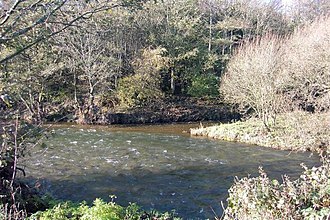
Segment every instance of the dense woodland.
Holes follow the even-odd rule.
[[[68,120],[80,123],[98,123],[111,112],[150,106],[162,106],[166,100],[176,100],[177,96],[204,100],[215,99],[232,104],[243,113],[256,115],[262,121],[264,126],[261,133],[274,135],[275,121],[280,114],[300,110],[304,112],[314,112],[314,128],[310,121],[304,125],[301,121],[291,121],[296,126],[302,124],[302,129],[297,129],[303,140],[323,135],[322,139],[314,141],[327,150],[329,141],[327,121],[330,107],[329,66],[329,14],[330,4],[328,0],[293,0],[291,7],[282,5],[280,0],[158,0],[86,1],[63,0],[9,1],[0,1],[0,111],[1,157],[0,163],[1,183],[0,218],[21,219],[36,211],[44,203],[31,196],[32,189],[15,180],[17,172],[25,172],[16,166],[18,161],[28,147],[38,144],[40,128],[32,128],[29,123],[43,122],[49,120]],[[301,206],[289,203],[299,211],[305,201],[318,207],[304,214],[274,209],[273,217],[308,216],[319,207],[329,207],[329,192],[321,192],[321,199],[314,203],[308,199],[320,185],[310,188],[303,182],[293,183],[287,180],[283,185],[269,183],[267,177],[262,173],[261,178],[247,179],[237,183],[230,193],[233,204],[227,211],[227,219],[245,217],[246,213],[238,208],[255,202],[260,205],[258,200],[250,202],[241,197],[236,198],[237,191],[246,189],[245,181],[253,188],[254,184],[258,187],[266,182],[275,196],[270,198],[281,200],[283,196],[291,196],[287,191],[301,189],[307,196],[298,201]],[[328,187],[329,162],[324,160],[323,166],[319,168],[320,172],[306,170],[306,178],[319,175],[324,188]],[[260,207],[261,216],[269,200],[265,200]],[[123,209],[115,206],[119,214],[118,220],[122,218]],[[282,120],[288,124],[294,117],[290,116]],[[298,137],[294,132],[288,140],[293,141]],[[99,202],[101,207],[109,205]],[[305,127],[314,129],[304,131]],[[282,188],[285,193],[277,192]]]
[[[219,97],[219,82],[233,51],[237,46],[249,42],[258,37],[271,33],[281,36],[290,35],[295,28],[310,22],[317,17],[328,12],[329,6],[328,1],[296,1],[292,7],[285,7],[277,0],[268,1],[248,0],[226,1],[215,0],[163,1],[110,1],[102,2],[86,1],[31,1],[23,2],[19,1],[2,3],[1,38],[1,80],[0,84],[1,94],[9,97],[12,104],[2,103],[3,108],[12,106],[24,113],[24,118],[33,121],[43,121],[48,117],[72,114],[72,118],[82,123],[91,123],[109,112],[114,106],[129,107],[145,106],[160,101],[165,97],[181,96],[200,97]]]

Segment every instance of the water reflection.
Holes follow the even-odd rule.
[[[191,138],[183,131],[188,129],[187,125],[171,126],[162,126],[133,127],[123,128],[87,127],[70,126],[53,129],[54,135],[47,140],[48,150],[37,150],[25,162],[27,174],[34,179],[40,179],[47,190],[57,198],[78,201],[84,200],[91,201],[98,196],[107,200],[109,195],[116,195],[118,204],[126,205],[130,202],[136,202],[146,209],[153,208],[163,211],[170,211],[174,209],[184,218],[202,219],[214,217],[212,209],[221,214],[220,202],[225,200],[228,189],[233,182],[234,176],[257,175],[258,166],[263,166],[270,176],[279,179],[283,173],[296,177],[301,172],[300,163],[304,162],[308,165],[316,164],[319,160],[315,157],[308,158],[308,154],[297,154],[263,148],[206,139]]]

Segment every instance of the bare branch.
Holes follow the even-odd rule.
[[[51,33],[47,35],[40,36],[37,38],[32,42],[10,54],[0,60],[0,64],[2,64],[6,62],[30,48],[37,44],[54,36],[60,33],[70,27],[74,25],[74,23],[78,21],[94,14],[120,6],[119,4],[115,5],[109,5],[111,6],[104,5],[85,12],[82,14],[74,18],[70,21],[66,23],[65,23],[64,27],[63,27],[58,30]],[[55,9],[53,11],[57,10],[64,5],[62,3],[62,5]],[[33,28],[34,27],[30,28],[23,33],[25,33]],[[37,24],[33,26],[35,27]],[[45,20],[42,21],[45,22]],[[0,43],[4,43],[2,42],[0,42]]]
[[[2,25],[6,23],[10,17],[10,16],[21,2],[23,2],[23,0],[16,0],[12,6],[5,14],[3,19],[0,23],[0,25]]]

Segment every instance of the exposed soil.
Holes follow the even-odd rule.
[[[152,104],[146,107],[141,107],[129,109],[118,109],[110,113],[105,117],[99,119],[96,123],[101,124],[133,124],[156,123],[188,122],[209,121],[217,121],[226,122],[239,119],[240,115],[229,106],[222,103],[218,100],[202,99],[196,99],[184,97],[175,97],[164,101]]]

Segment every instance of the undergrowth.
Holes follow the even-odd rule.
[[[40,211],[34,214],[27,219],[32,220],[68,220],[72,219],[77,220],[121,220],[125,219],[130,220],[141,220],[139,219],[148,220],[178,220],[181,218],[175,217],[175,212],[170,213],[168,212],[164,213],[160,213],[156,211],[152,211],[148,212],[142,210],[137,204],[133,203],[126,207],[123,207],[117,204],[113,201],[115,197],[111,196],[112,200],[110,202],[106,202],[101,199],[95,199],[92,205],[90,207],[85,201],[79,204],[68,201],[63,202],[59,202],[53,201],[53,207],[48,209],[45,211]]]
[[[323,158],[323,164],[319,167],[308,168],[303,166],[305,170],[298,180],[292,181],[286,176],[282,177],[284,182],[280,183],[276,180],[271,180],[263,170],[262,168],[259,169],[260,177],[250,178],[236,179],[234,184],[229,190],[228,206],[225,212],[224,219],[312,219],[330,219],[330,160]]]

